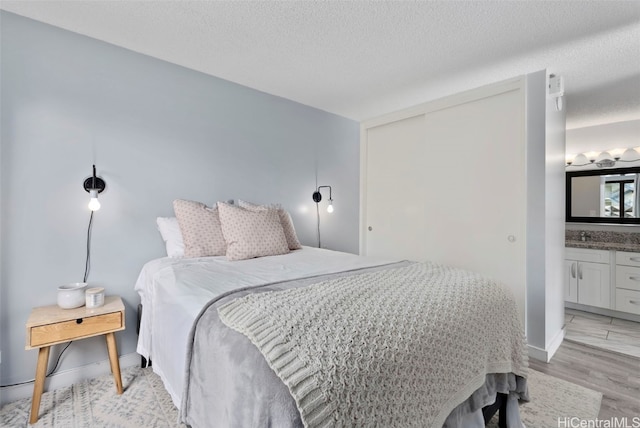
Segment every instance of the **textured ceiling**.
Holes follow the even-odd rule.
[[[139,52],[276,95],[357,120],[363,120],[463,90],[545,68],[565,77],[568,129],[608,123],[640,119],[640,1],[442,1],[402,2],[380,1],[358,2],[314,1],[13,1],[1,0],[0,8]]]

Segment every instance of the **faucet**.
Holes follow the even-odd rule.
[[[580,234],[581,241],[587,241],[587,240],[589,237],[587,233],[585,232],[587,231],[582,231]]]

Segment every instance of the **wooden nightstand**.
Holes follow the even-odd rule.
[[[98,308],[88,309],[84,306],[76,309],[62,309],[56,305],[38,307],[33,309],[26,324],[26,350],[39,348],[38,358],[31,410],[30,424],[37,422],[41,397],[44,387],[50,349],[52,345],[105,334],[111,368],[118,395],[123,392],[117,349],[114,332],[125,329],[125,309],[121,298],[117,296],[106,296],[104,306]]]

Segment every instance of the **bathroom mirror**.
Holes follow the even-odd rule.
[[[640,167],[620,168],[566,172],[566,222],[599,223],[626,224],[640,224]]]

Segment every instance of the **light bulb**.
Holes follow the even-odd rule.
[[[589,152],[584,154],[590,162],[593,163],[597,158],[599,154],[599,152],[593,151]]]
[[[620,159],[626,149],[622,148],[617,148],[615,149],[609,150],[609,152],[614,159]]]
[[[565,159],[565,161],[567,165],[571,165],[574,162],[576,155],[572,154],[566,154]]]
[[[332,203],[332,199],[331,201],[330,199],[329,204],[327,208],[327,211],[328,213],[332,213],[334,210]]]
[[[96,211],[100,209],[101,205],[99,201],[98,200],[98,191],[96,190],[90,190],[90,196],[91,198],[88,207],[91,211]]]
[[[625,151],[620,158],[626,161],[634,161],[638,159],[639,154],[637,150],[633,148],[629,148],[625,150]]]
[[[613,157],[609,152],[605,151],[603,152],[601,152],[596,159],[596,162],[604,160],[612,160],[613,158]]]

